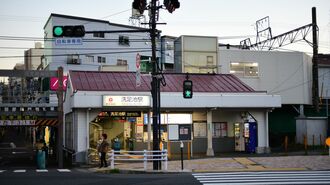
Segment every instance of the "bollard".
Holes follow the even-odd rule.
[[[167,142],[167,147],[168,159],[172,158],[171,157],[171,148],[170,141]]]
[[[184,168],[183,165],[183,149],[184,145],[182,141],[180,142],[181,156],[181,166],[182,172]]]
[[[314,151],[315,144],[314,140],[315,142],[315,137],[313,133],[312,138],[312,150]]]
[[[191,148],[190,143],[191,142],[188,142],[187,153],[187,159],[190,160],[190,159],[191,154],[190,156],[191,151],[190,153],[191,149],[190,146]]]
[[[303,136],[304,140],[304,145],[305,155],[307,155],[307,139],[306,135]]]
[[[288,150],[288,136],[285,136],[284,147],[285,147],[285,151],[287,154]]]

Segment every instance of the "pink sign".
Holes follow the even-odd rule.
[[[59,82],[57,77],[51,77],[50,82],[50,89],[53,90],[57,90],[59,85],[58,81]],[[66,90],[67,84],[67,76],[63,76],[63,90]]]

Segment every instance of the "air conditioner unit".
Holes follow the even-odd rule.
[[[72,56],[68,56],[67,64],[81,64],[81,58],[80,60],[79,55],[70,55]]]

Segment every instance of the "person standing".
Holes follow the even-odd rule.
[[[107,134],[103,133],[105,134],[102,134],[102,141],[98,148],[98,152],[101,153],[100,162],[101,160],[100,164],[100,168],[104,167],[102,166],[106,167],[109,165],[107,165],[106,156],[107,151],[108,153],[109,144],[107,140]]]

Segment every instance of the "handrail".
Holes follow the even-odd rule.
[[[114,169],[115,167],[115,161],[143,161],[144,163],[144,170],[147,170],[147,162],[150,161],[161,161],[165,164],[161,166],[165,167],[164,168],[163,170],[167,171],[167,168],[168,154],[167,150],[151,151],[144,150],[142,151],[124,151],[122,150],[118,151],[110,150],[112,151],[108,153],[109,157],[109,160],[111,164],[111,169]],[[129,158],[131,157],[141,157],[136,159],[134,158]],[[142,155],[135,155],[137,154],[144,154]],[[125,153],[126,154],[121,154],[121,153]],[[125,157],[127,158],[122,158]],[[156,157],[158,158],[153,158]]]

